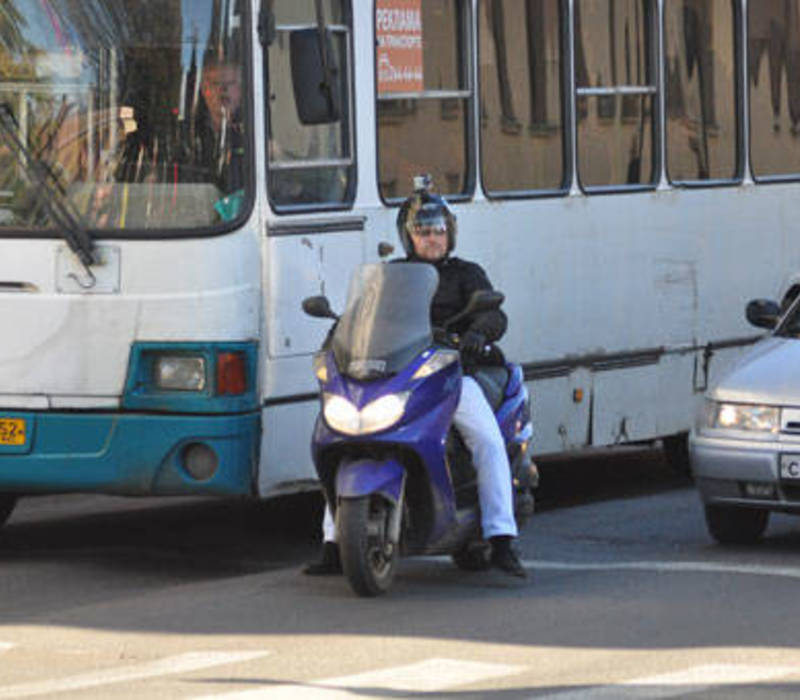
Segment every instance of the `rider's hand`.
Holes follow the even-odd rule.
[[[470,329],[465,332],[461,337],[460,342],[460,349],[464,354],[471,355],[478,355],[482,353],[486,345],[486,336],[478,331]]]

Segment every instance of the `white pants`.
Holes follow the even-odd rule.
[[[513,512],[513,499],[510,468],[504,442],[494,415],[479,385],[473,378],[464,376],[461,393],[453,421],[471,452],[478,477],[478,492],[482,517],[482,531],[485,538],[501,535],[516,536],[518,532]],[[326,506],[323,521],[323,540],[335,542],[335,524],[330,509]]]

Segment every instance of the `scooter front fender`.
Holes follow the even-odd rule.
[[[357,498],[377,493],[387,498],[391,503],[396,504],[401,498],[405,473],[403,465],[394,459],[380,460],[364,459],[341,464],[336,474],[336,490],[337,498]]]

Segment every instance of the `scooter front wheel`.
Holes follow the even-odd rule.
[[[358,498],[344,499],[339,503],[337,515],[339,548],[344,574],[353,589],[358,595],[372,597],[385,593],[393,581],[398,553],[396,544],[391,542],[388,537],[391,506],[384,498],[374,495]]]

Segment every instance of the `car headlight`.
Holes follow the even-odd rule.
[[[777,433],[780,427],[780,411],[778,407],[770,406],[709,401],[706,408],[707,425],[712,428]]]
[[[359,411],[355,405],[340,395],[327,393],[323,395],[323,413],[325,420],[333,430],[350,435],[360,435],[374,433],[389,428],[402,418],[410,391],[398,394],[391,394],[380,398],[368,404]]]
[[[174,391],[203,391],[206,385],[206,367],[205,358],[201,356],[161,355],[154,362],[154,383],[157,388]]]
[[[446,350],[442,349],[436,351],[427,359],[425,363],[418,368],[412,378],[414,380],[427,377],[439,371],[459,359],[459,355],[458,351],[448,349]]]

